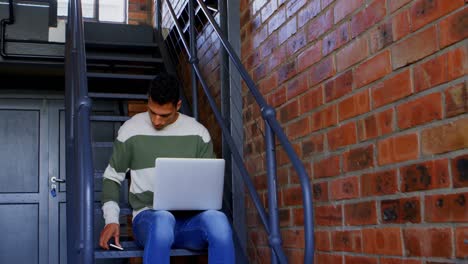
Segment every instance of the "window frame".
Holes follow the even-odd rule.
[[[94,14],[92,18],[88,17],[83,17],[83,21],[88,22],[104,23],[121,24],[128,24],[128,16],[129,0],[123,0],[125,1],[124,8],[124,21],[122,22],[108,21],[103,21],[99,20],[99,4],[101,0],[94,0]],[[68,17],[68,15],[64,16],[61,16],[57,15],[57,18],[66,20]],[[58,6],[57,4],[57,8],[58,10]],[[57,13],[58,15],[58,11],[57,9]]]

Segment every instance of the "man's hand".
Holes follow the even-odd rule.
[[[109,249],[108,242],[112,236],[114,238],[115,243],[117,246],[121,246],[119,240],[120,233],[120,229],[119,224],[115,223],[110,223],[105,226],[100,235],[100,239],[99,243],[100,247],[107,250]]]

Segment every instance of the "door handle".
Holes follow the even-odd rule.
[[[52,183],[64,183],[67,181],[64,179],[60,179],[54,176],[50,179]]]

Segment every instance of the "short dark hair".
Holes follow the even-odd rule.
[[[154,102],[161,105],[169,103],[173,103],[175,106],[178,103],[180,95],[177,79],[175,76],[165,73],[161,73],[154,78],[149,86],[148,91],[148,97]]]

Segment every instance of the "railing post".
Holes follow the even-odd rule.
[[[280,233],[278,212],[277,193],[276,157],[275,140],[273,131],[265,120],[265,140],[267,169],[268,187],[268,208],[270,224],[270,228],[269,243],[272,248],[271,253],[271,263],[276,264],[278,259],[274,249],[275,248],[281,247],[282,242]],[[272,112],[270,113],[266,113],[275,115],[275,111],[271,108],[267,110]]]
[[[195,21],[195,13],[194,0],[188,0],[189,4],[189,20],[190,26],[189,24],[190,47],[190,61],[189,61],[192,65],[198,63],[197,50],[196,42]],[[195,72],[192,68],[191,73],[192,95],[192,109],[193,117],[197,120],[199,120],[198,97],[197,81],[197,77]]]
[[[160,34],[158,34],[158,36],[162,34],[162,19],[161,15],[162,13],[162,9],[161,0],[156,0],[154,1],[155,5],[155,26],[157,30]]]

